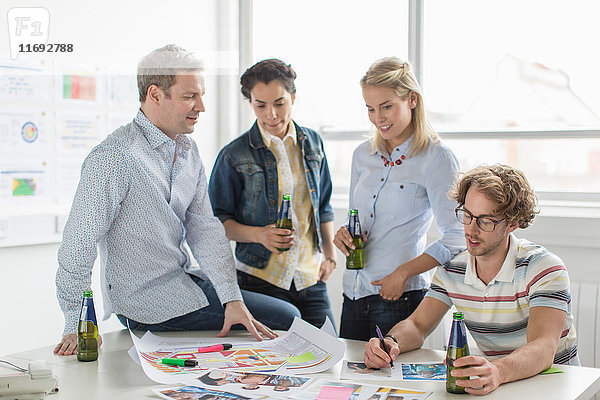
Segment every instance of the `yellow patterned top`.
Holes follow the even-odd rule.
[[[283,289],[289,290],[293,281],[296,289],[300,290],[316,284],[322,256],[315,247],[313,241],[315,226],[312,205],[310,198],[302,156],[301,148],[298,144],[295,124],[291,121],[287,133],[283,140],[267,132],[258,124],[264,143],[273,153],[277,161],[279,201],[278,199],[278,210],[280,206],[282,195],[286,193],[291,194],[292,204],[292,220],[295,231],[295,243],[289,250],[279,255],[272,254],[267,265],[264,269],[254,268],[237,261],[237,269],[268,282]]]

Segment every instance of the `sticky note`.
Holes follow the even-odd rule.
[[[341,387],[327,386],[323,386],[318,396],[317,395],[317,400],[348,400],[353,392],[353,388],[349,387]]]
[[[540,374],[548,374],[559,373],[563,373],[564,371],[558,368],[553,367],[549,367],[549,368],[539,373]]]
[[[301,363],[311,361],[315,359],[315,356],[310,352],[308,352],[297,356],[285,358],[288,362],[293,364],[297,363]]]

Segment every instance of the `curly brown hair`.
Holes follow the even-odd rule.
[[[537,204],[537,197],[527,180],[523,172],[507,165],[497,164],[491,166],[485,165],[479,166],[459,176],[459,180],[449,192],[449,197],[455,200],[462,206],[465,202],[466,195],[470,187],[474,187],[481,192],[490,200],[496,202],[498,206],[493,213],[503,216],[509,224],[516,223],[523,229],[529,226],[538,212],[536,208]]]

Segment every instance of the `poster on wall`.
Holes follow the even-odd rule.
[[[59,102],[64,103],[95,104],[101,104],[104,100],[105,91],[102,77],[98,73],[98,68],[84,67],[78,67],[57,65],[55,77],[55,88],[56,98]]]
[[[0,60],[0,100],[9,100],[13,101],[17,100],[34,101],[47,101],[49,97],[51,81],[50,64],[42,60],[35,62]]]
[[[50,138],[48,118],[49,113],[46,109],[34,112],[26,110],[21,110],[9,111],[5,109],[0,114],[0,153],[5,153],[13,155],[26,156],[33,154],[39,154],[48,150],[49,146]]]
[[[18,161],[4,161],[0,162],[0,203],[7,204],[27,204],[48,201],[49,197],[48,176],[48,166],[46,161]]]
[[[58,152],[77,153],[87,153],[106,136],[105,119],[102,114],[90,112],[63,112],[61,111],[56,113],[56,143]]]
[[[137,87],[136,75],[117,75],[111,74],[109,78],[109,103],[111,106],[126,105],[135,107],[139,106],[139,95]]]

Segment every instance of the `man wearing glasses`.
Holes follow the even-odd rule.
[[[543,247],[515,237],[512,232],[530,225],[535,215],[536,197],[522,172],[506,165],[479,166],[462,176],[450,193],[460,206],[455,210],[457,218],[464,226],[467,250],[436,270],[431,287],[423,301],[410,317],[394,326],[385,339],[390,355],[381,349],[378,338],[371,339],[365,348],[364,363],[371,368],[385,367],[401,352],[406,352],[420,347],[451,306],[464,313],[466,324],[476,343],[485,356],[467,356],[454,361],[454,366],[467,368],[453,370],[452,375],[462,378],[456,381],[470,394],[483,395],[495,390],[500,384],[532,376],[550,367],[552,363],[579,365],[573,316],[571,310],[568,274],[562,261]]]

